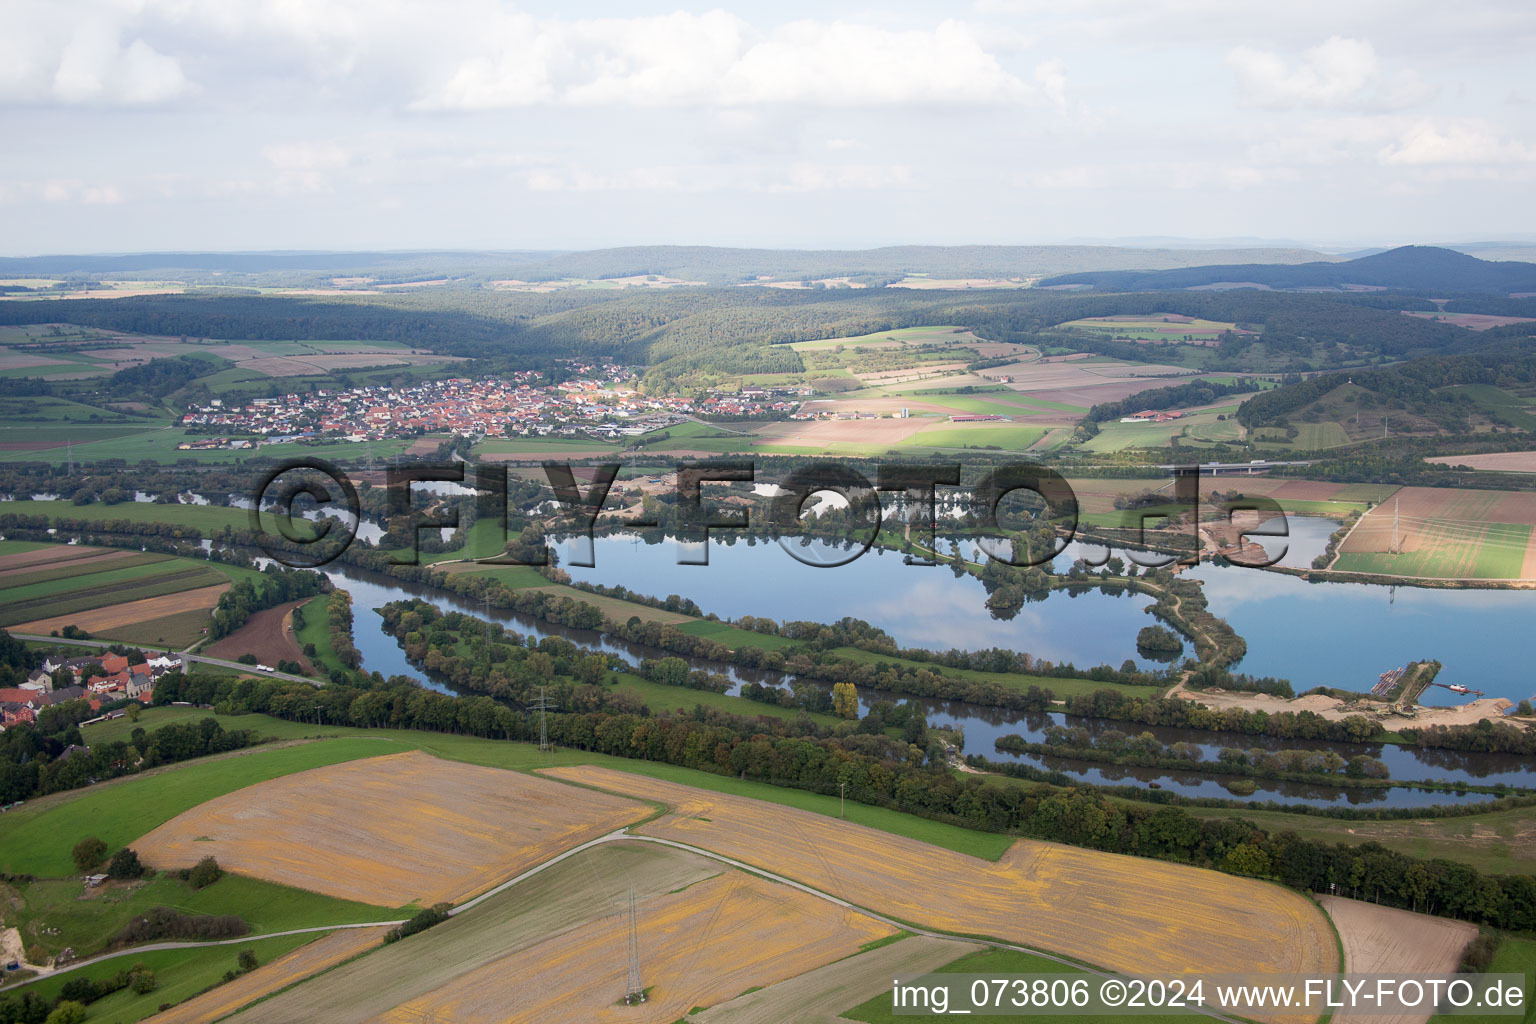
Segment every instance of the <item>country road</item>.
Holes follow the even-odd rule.
[[[186,661],[208,664],[281,680],[304,683],[317,687],[324,685],[321,681],[278,671],[260,672],[253,666],[233,661],[185,653],[176,653],[178,657]],[[10,633],[17,639],[96,648],[106,648],[115,645],[133,647],[137,646],[147,653],[161,649],[142,645],[126,644],[119,641],[114,642],[70,639],[21,633]]]

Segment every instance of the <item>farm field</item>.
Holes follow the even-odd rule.
[[[1320,896],[1319,901],[1333,921],[1344,948],[1345,972],[1360,974],[1446,975],[1455,973],[1464,947],[1479,932],[1475,925],[1335,896]],[[1331,1024],[1422,1024],[1429,1016],[1428,1012],[1392,1014],[1345,1012],[1334,1013]]]
[[[1522,451],[1466,455],[1430,457],[1425,461],[1450,466],[1466,466],[1476,470],[1518,473],[1536,473],[1536,451]]]
[[[626,981],[625,965],[609,952],[624,945],[629,921],[617,914],[573,928],[454,978],[451,982],[370,1019],[371,1024],[408,1024],[425,1019],[634,1021],[646,1024],[670,1024],[694,1008],[727,1000],[754,986],[768,985],[857,953],[861,946],[893,933],[891,927],[812,896],[739,871],[730,870],[674,893],[652,898],[637,907],[637,928],[648,992],[646,1002],[639,1008],[617,1005]],[[515,1012],[508,1015],[507,978],[517,978]]]
[[[109,881],[83,897],[79,876],[12,882],[0,889],[7,901],[3,914],[7,925],[17,928],[29,952],[55,956],[66,947],[74,948],[79,956],[95,955],[131,920],[156,906],[173,906],[187,913],[238,915],[257,933],[321,926],[398,919],[401,913],[356,902],[341,900],[228,872],[217,882],[196,891],[178,879],[163,875],[143,881]]]
[[[1235,323],[1214,321],[1172,313],[1153,313],[1144,315],[1128,314],[1079,319],[1062,323],[1057,327],[1087,330],[1113,339],[1139,341],[1170,342],[1188,342],[1200,344],[1213,344],[1225,333],[1253,334],[1257,332],[1240,329]]]
[[[305,602],[294,601],[253,613],[243,626],[209,646],[202,652],[214,657],[234,661],[244,654],[254,654],[260,664],[275,665],[280,661],[293,661],[305,666],[308,674],[313,672],[313,667],[302,653],[296,636],[291,627],[293,609]]]
[[[962,941],[920,936],[909,936],[858,955],[742,995],[689,1016],[690,1024],[779,1024],[786,1021],[831,1021],[854,1001],[888,991],[893,977],[909,977],[938,969],[976,946]]]
[[[320,743],[250,748],[226,755],[178,764],[147,774],[33,800],[0,816],[0,871],[44,877],[61,877],[75,873],[69,851],[80,836],[97,835],[113,849],[129,845],[150,829],[197,805],[245,786],[326,765],[398,751],[399,745],[369,737],[364,730],[355,730],[355,735]],[[290,723],[252,718],[224,717],[225,728],[260,727],[263,732],[292,735],[304,733]]]
[[[982,934],[1045,949],[1119,971],[1167,972],[1191,969],[1296,971],[1331,970],[1336,966],[1333,940],[1324,916],[1305,898],[1272,885],[1185,867],[1017,839],[997,863],[936,851],[922,844],[782,808],[596,767],[552,768],[542,774],[668,805],[671,812],[635,830],[697,846],[791,877],[860,906],[903,920],[961,934]]]
[[[866,335],[790,343],[789,347],[800,352],[830,351],[839,348],[891,348],[922,345],[952,345],[958,347],[969,347],[976,343],[995,345],[1000,343],[983,341],[966,328],[949,326],[902,328]]]
[[[1040,441],[1047,432],[1047,428],[1006,424],[974,424],[954,427],[930,427],[908,438],[905,446],[937,449],[954,448],[981,448],[994,447],[1010,451],[1024,451]]]
[[[201,804],[134,841],[146,864],[164,868],[187,867],[212,854],[228,869],[338,897],[387,906],[462,900],[574,845],[645,816],[643,805],[594,792],[557,789],[547,780],[442,760],[417,751],[324,767],[277,779]]]
[[[144,566],[167,560],[172,556],[155,553],[137,553],[124,550],[96,548],[79,545],[70,546],[54,544],[44,545],[44,549],[10,555],[0,556],[0,591],[71,577],[82,572],[93,573]]]
[[[78,612],[69,612],[38,620],[16,624],[13,628],[21,633],[47,634],[73,625],[99,638],[124,640],[161,645],[181,641],[192,642],[201,637],[210,613],[230,584],[225,582]],[[98,591],[91,599],[98,600],[103,596]]]
[[[1405,315],[1463,327],[1475,331],[1483,331],[1495,327],[1531,322],[1532,318],[1472,313],[1456,313],[1421,311],[1405,311]]]
[[[1296,832],[1301,837],[1329,843],[1357,843],[1371,841],[1420,859],[1440,858],[1464,863],[1488,874],[1536,874],[1536,809],[1526,808],[1492,812],[1464,818],[1408,819],[1384,821],[1348,821],[1251,809],[1190,808],[1191,813],[1203,818],[1241,818],[1268,830]]]
[[[18,632],[46,632],[81,616],[81,627],[89,630],[82,619],[87,616],[102,630],[193,608],[211,608],[222,588],[228,588],[233,575],[205,562],[188,559],[172,558],[120,569],[110,568],[112,561],[83,566],[80,574],[5,589],[5,604],[0,610],[0,626],[15,627]]]
[[[1530,980],[1536,976],[1536,941],[1511,935],[1505,935],[1492,964],[1486,969],[1491,973],[1513,973],[1524,974],[1527,979],[1526,996],[1526,1011],[1523,1017],[1498,1017],[1498,1022],[1521,1020],[1526,1024],[1536,1021],[1536,1004],[1532,1000],[1533,991]],[[1462,1015],[1437,1015],[1430,1019],[1435,1024],[1458,1021],[1465,1022],[1472,1018]]]
[[[1066,974],[1079,973],[1069,967],[1043,958],[1012,950],[984,949],[969,953],[936,968],[929,968],[930,973],[1005,975],[1020,974]],[[906,1022],[933,1024],[952,1019],[950,1015],[894,1014],[888,982],[884,991],[842,1012],[839,1020],[859,1021],[868,1024],[902,1024]],[[1016,1022],[1022,1019],[1050,1024],[1117,1024],[1124,1018],[1082,1014],[1056,1014],[1033,1012],[1026,1017],[976,1014],[967,1018],[973,1021]],[[1213,1018],[1202,1015],[1158,1014],[1159,1020],[1180,1024],[1205,1024]]]
[[[193,949],[143,952],[108,965],[111,970],[101,969],[100,974],[114,973],[126,965],[141,963],[153,969],[158,985],[153,991],[141,995],[124,988],[91,1004],[92,1021],[127,1023],[155,1015],[161,1005],[175,1004],[201,994],[222,981],[224,975],[237,967],[239,954],[247,949],[253,952],[261,964],[275,961],[314,939],[311,934],[258,938],[232,945]],[[39,980],[29,988],[46,998],[57,998],[59,990],[73,975],[65,974]]]
[[[202,636],[208,613],[233,580],[263,578],[253,570],[203,560],[80,545],[48,544],[23,552],[0,555],[0,624],[20,632],[50,633],[72,624],[102,637],[146,644],[186,646]]]
[[[311,942],[248,973],[150,1018],[151,1024],[210,1024],[255,1001],[329,969],[381,943],[386,928],[381,927],[338,930]]]
[[[1465,489],[1405,487],[1367,513],[1344,543],[1334,569],[1440,578],[1515,579],[1536,577],[1536,551],[1531,544],[1532,529],[1536,526],[1536,497],[1528,493]],[[1392,553],[1395,517],[1399,541],[1398,553]]]
[[[19,500],[0,502],[0,515],[43,516],[53,520],[77,520],[92,523],[123,521],[136,524],[159,524],[186,529],[180,536],[207,535],[224,528],[250,529],[250,514],[247,510],[213,505],[163,504],[140,502],[125,502],[113,505],[94,503],[78,506],[67,500]],[[308,529],[307,522],[295,519],[293,525],[298,530]],[[275,523],[268,528],[276,531]]]
[[[149,823],[159,823],[196,804],[257,781],[357,758],[418,749],[437,757],[497,768],[528,770],[556,765],[597,764],[707,790],[749,797],[832,818],[845,814],[848,821],[982,859],[997,860],[1012,842],[1008,837],[964,828],[869,805],[849,804],[843,809],[836,798],[662,764],[563,749],[552,755],[539,753],[537,745],[418,731],[327,726],[323,728],[264,715],[218,716],[192,708],[194,720],[214,716],[227,728],[247,728],[284,740],[323,739],[319,742],[278,749],[265,748],[240,754],[263,759],[251,766],[252,777],[243,782],[220,757],[164,769],[166,775],[196,765],[195,776],[181,784],[193,798],[182,803],[179,793],[167,791],[157,775],[132,781],[153,786],[151,795],[133,798],[174,809],[150,812]],[[0,817],[0,870],[47,873],[35,868],[8,867],[7,856],[21,853],[21,846],[12,847],[8,832],[53,805],[67,806],[122,783],[114,783],[99,790],[74,791],[34,802]],[[149,731],[189,713],[189,709],[161,707],[146,710],[139,724]],[[68,865],[68,847],[58,849],[43,838],[47,834],[28,825],[18,843],[40,844],[56,862]],[[122,720],[90,726],[87,735],[121,739],[133,726]],[[112,834],[98,833],[110,843],[126,844],[141,832],[120,830]],[[81,813],[87,817],[109,804],[91,804]],[[29,852],[17,864],[34,864]],[[61,819],[60,827],[67,832],[71,825]]]
[[[408,941],[382,947],[243,1011],[230,1020],[245,1024],[318,1020],[333,1024],[355,1024],[386,1013],[461,976],[570,929],[626,911],[631,884],[639,907],[720,876],[726,869],[718,863],[685,852],[637,843],[609,843],[573,856],[486,900],[472,912],[459,915]]]

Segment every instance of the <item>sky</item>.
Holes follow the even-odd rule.
[[[1284,240],[1331,247],[1536,238],[1536,3],[1423,0],[972,0],[971,5],[775,3],[693,7],[449,0],[0,0],[0,254],[115,251],[434,248],[573,249],[652,243],[855,249],[892,244],[1025,244],[1148,237]]]

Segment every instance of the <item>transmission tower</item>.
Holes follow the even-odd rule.
[[[636,1005],[645,1001],[645,994],[641,978],[640,967],[635,895],[632,884],[629,893],[628,973],[627,988],[625,999],[626,1005]]]
[[[1399,503],[1397,498],[1394,499],[1393,539],[1391,549],[1392,554],[1399,553]]]
[[[541,752],[551,751],[547,736],[546,712],[559,707],[547,698],[545,687],[540,686],[539,698],[529,705],[529,709],[539,711],[539,727],[540,737],[539,748]]]

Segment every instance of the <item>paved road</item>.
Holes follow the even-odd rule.
[[[382,921],[376,922],[318,926],[274,932],[247,935],[225,940],[166,942],[143,944],[77,961],[53,970],[45,969],[38,976],[5,986],[4,992],[47,978],[121,957],[136,956],[145,952],[246,944],[263,939],[313,933],[328,933],[341,930],[401,925],[404,921]]]
[[[322,686],[323,682],[302,676],[279,672],[258,672],[253,665],[195,654],[179,653],[175,655],[186,661],[203,663],[282,680],[303,683],[318,687]],[[20,633],[10,633],[14,638],[57,644],[102,648],[117,645],[138,647],[148,653],[159,648],[116,641],[79,640]]]

